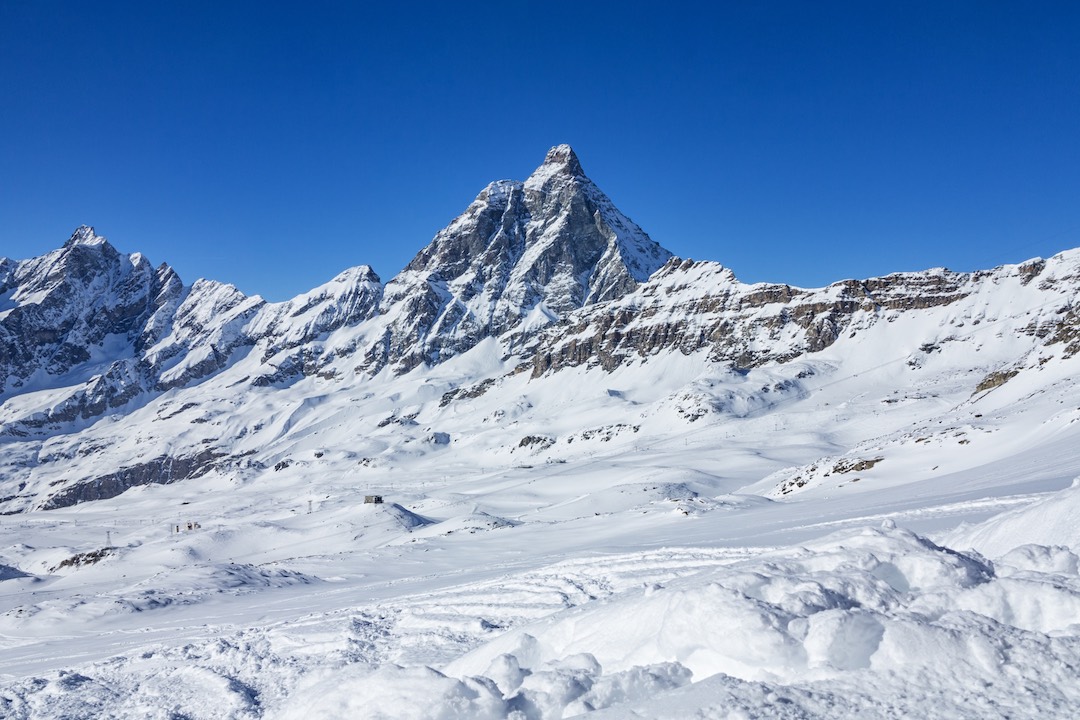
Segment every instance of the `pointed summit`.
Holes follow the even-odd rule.
[[[77,246],[100,246],[112,250],[105,237],[97,235],[94,228],[86,225],[82,225],[75,230],[67,242],[63,246],[65,249]]]
[[[77,245],[94,245],[104,243],[104,238],[96,235],[95,229],[92,226],[82,225],[75,230],[69,239],[64,245],[65,248]]]
[[[571,146],[567,144],[561,144],[553,147],[548,151],[541,168],[549,167],[558,171],[573,175],[584,175],[583,171],[578,158]]]
[[[560,185],[568,179],[581,178],[587,181],[577,155],[569,145],[562,144],[552,147],[546,154],[544,161],[529,177],[524,184],[526,189],[536,190],[552,185],[551,180],[558,179],[562,181],[553,184]]]

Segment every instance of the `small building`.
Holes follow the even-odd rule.
[[[383,504],[383,497],[380,495],[364,495],[364,504]]]

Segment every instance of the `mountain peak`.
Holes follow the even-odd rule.
[[[78,245],[102,245],[107,243],[105,238],[97,235],[94,228],[86,225],[82,225],[75,230],[69,239],[64,245],[64,248],[69,248]]]
[[[543,166],[553,166],[563,170],[569,174],[580,175],[584,174],[577,156],[571,146],[567,144],[561,144],[553,147],[548,151],[543,162]]]
[[[368,369],[377,372],[385,361],[396,363],[397,371],[408,371],[420,363],[434,363],[470,349],[484,339],[531,332],[541,323],[560,319],[585,306],[618,298],[634,290],[671,256],[628,218],[584,175],[577,156],[568,144],[551,147],[542,165],[523,183],[505,180],[489,184],[461,214],[414,257],[403,273],[389,282],[382,300],[383,314],[395,318],[381,341],[372,344]]]
[[[532,174],[526,182],[526,186],[532,186],[538,184],[542,184],[547,180],[555,176],[572,177],[576,176],[585,177],[579,159],[569,144],[561,144],[553,147],[548,151],[542,164]]]

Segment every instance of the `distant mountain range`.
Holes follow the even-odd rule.
[[[562,372],[592,373],[599,385],[622,368],[642,367],[636,378],[663,378],[668,358],[693,359],[705,374],[746,374],[756,368],[788,365],[830,349],[834,373],[845,373],[844,353],[880,350],[881,361],[899,363],[911,388],[947,346],[967,348],[950,356],[950,371],[968,377],[971,393],[989,392],[1022,372],[1033,373],[1080,353],[1080,250],[970,274],[938,269],[803,289],[780,284],[742,284],[724,265],[675,258],[618,210],[585,175],[571,147],[560,144],[527,180],[492,182],[395,277],[386,284],[366,265],[346,270],[324,285],[284,303],[270,303],[209,279],[186,285],[168,265],[155,266],[141,254],[122,255],[90,227],[80,227],[60,249],[29,260],[0,259],[0,477],[0,513],[57,507],[114,496],[134,486],[177,481],[214,471],[258,476],[303,458],[340,468],[373,462],[416,441],[442,444],[503,419],[468,415],[467,398],[504,391],[506,412],[522,414],[522,430],[506,433],[500,443],[538,453],[560,439],[544,431],[545,417],[530,415],[520,387],[506,380],[526,375],[528,382],[557,382]],[[781,382],[739,394],[710,382],[688,385],[660,404],[676,409],[669,422],[694,422],[711,413],[756,411],[808,391],[807,377],[822,370],[802,368]],[[612,409],[607,433],[629,426],[647,408]],[[336,439],[308,452],[313,427]],[[358,457],[354,449],[382,437],[381,445]]]

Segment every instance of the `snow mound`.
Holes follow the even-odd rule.
[[[666,663],[605,675],[594,657],[585,653],[530,671],[523,670],[512,656],[499,656],[488,670],[493,677],[469,677],[455,679],[429,667],[406,668],[391,664],[376,667],[355,665],[309,677],[281,710],[268,716],[272,720],[317,717],[329,720],[360,718],[393,718],[397,720],[505,720],[537,720],[575,716],[582,713],[649,698],[660,692],[684,686],[689,682],[690,672],[677,663]]]
[[[452,530],[472,532],[513,527],[522,524],[518,521],[512,520],[480,511],[476,511],[463,516],[452,519],[439,524],[440,531],[448,532]]]
[[[1074,480],[1072,486],[1023,508],[1003,513],[975,526],[961,527],[947,536],[947,543],[955,547],[972,548],[989,557],[1000,557],[1019,545],[1066,546],[1074,553],[1080,552],[1080,478]]]
[[[401,530],[410,533],[416,530],[433,524],[435,521],[417,514],[397,503],[385,502],[387,503],[364,503],[350,510],[346,517],[353,526],[360,530],[359,534],[355,536],[354,541],[379,532],[398,534]]]
[[[506,678],[532,674],[586,655],[607,673],[635,673],[667,663],[697,680],[724,675],[746,682],[791,684],[848,682],[856,674],[863,689],[873,677],[910,677],[924,674],[936,682],[935,693],[978,682],[1009,684],[1018,672],[1030,681],[1054,686],[1075,702],[1080,700],[1080,689],[1066,669],[1080,657],[1080,583],[1032,571],[999,577],[983,558],[941,547],[913,533],[890,526],[841,532],[803,548],[778,550],[662,586],[654,584],[515,628],[446,666],[447,675],[490,677],[506,691]],[[563,712],[584,711],[568,701]],[[534,717],[567,716],[545,711]]]
[[[385,504],[369,504],[364,507],[373,508],[372,512],[389,516],[402,528],[410,531],[434,523],[429,519],[421,516],[396,503],[387,503]]]
[[[398,543],[422,541],[426,539],[458,534],[471,535],[488,531],[514,527],[520,525],[519,521],[509,519],[481,511],[474,511],[466,514],[448,518],[439,522],[428,520],[425,526],[416,530],[407,537],[399,538]]]
[[[506,717],[505,704],[494,683],[470,679],[456,680],[427,667],[406,668],[388,664],[376,667],[364,665],[348,667],[309,678],[303,687],[294,694],[280,711],[270,715],[271,720],[298,720],[316,717],[328,720],[359,718],[395,718],[401,720],[500,720]]]

